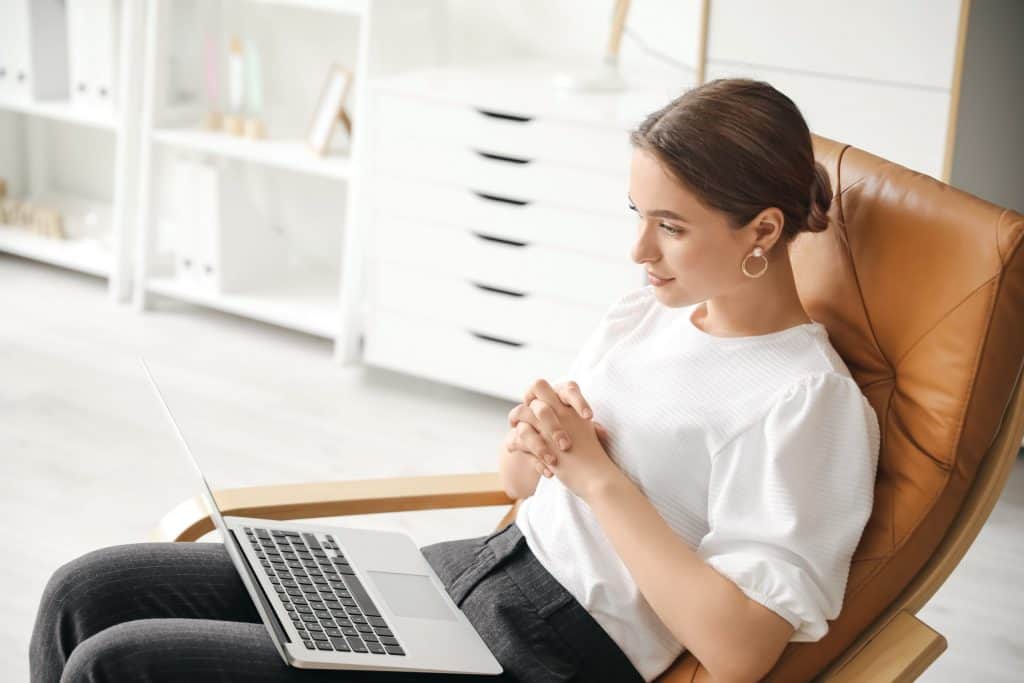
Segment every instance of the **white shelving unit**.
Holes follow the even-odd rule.
[[[323,157],[314,156],[303,142],[298,140],[272,140],[254,141],[243,138],[228,137],[223,134],[194,129],[180,129],[166,128],[154,130],[153,135],[154,142],[171,147],[205,153],[215,156],[251,162],[256,164],[339,180],[347,180],[351,174],[350,157],[346,154],[337,152]]]
[[[253,42],[264,56],[267,138],[256,140],[205,129],[199,125],[206,106],[199,96],[171,102],[174,56],[183,39],[175,34],[187,20],[176,13],[175,0],[149,0],[145,24],[144,85],[142,96],[138,230],[134,303],[139,310],[151,309],[155,294],[338,341],[344,337],[341,310],[343,272],[349,259],[359,260],[350,241],[348,199],[355,179],[353,158],[359,153],[364,85],[374,71],[398,70],[437,56],[441,39],[434,31],[423,35],[423,17],[439,21],[445,5],[442,0],[230,0],[208,3],[203,10],[215,13],[218,26],[195,22],[224,44],[229,33]],[[179,267],[175,240],[188,229],[168,216],[174,202],[165,200],[172,167],[180,159],[201,163],[230,175],[267,216],[276,234],[267,238],[279,244],[283,263],[243,286],[219,287],[198,280]],[[304,137],[326,70],[333,62],[353,71],[353,84],[345,104],[355,131],[350,141],[339,124],[330,151],[321,157],[309,149]],[[408,27],[409,41],[391,40],[371,52],[371,45],[397,28]],[[246,259],[245,248],[220,246],[219,259]],[[177,88],[199,91],[198,78]],[[221,226],[225,229],[245,233],[247,226]],[[388,45],[399,54],[392,59],[387,53]]]
[[[134,162],[137,149],[137,119],[132,110],[138,104],[138,67],[134,55],[139,48],[139,29],[143,2],[120,2],[119,7],[118,79],[123,86],[118,91],[118,107],[110,112],[74,104],[69,96],[41,99],[27,93],[0,93],[0,130],[0,140],[0,175],[8,184],[8,197],[62,211],[66,240],[41,236],[20,226],[0,224],[0,251],[107,279],[112,300],[126,300],[131,292],[132,199],[134,192]],[[94,172],[108,176],[101,184],[109,187],[109,192],[96,195],[67,185],[68,167],[74,167],[79,177],[92,173],[95,162],[90,156],[111,160],[108,167]],[[82,151],[62,143],[73,138],[83,139]]]

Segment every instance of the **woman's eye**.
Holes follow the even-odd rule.
[[[671,235],[675,236],[683,232],[683,230],[678,228],[673,227],[663,223],[660,223],[659,226]],[[629,203],[628,209],[638,214],[639,213],[635,205]]]

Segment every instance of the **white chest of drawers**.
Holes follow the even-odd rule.
[[[373,82],[369,88],[374,132],[365,157],[361,193],[367,296],[364,361],[516,401],[535,377],[552,379],[564,373],[581,344],[613,300],[627,290],[645,283],[643,270],[628,258],[636,226],[626,207],[631,150],[627,133],[647,114],[668,101],[668,95],[651,91],[581,95],[556,91],[546,81],[555,68],[537,61],[475,68],[432,68]]]

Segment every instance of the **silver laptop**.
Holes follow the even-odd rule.
[[[140,358],[150,383],[201,483],[200,491],[227,550],[285,664],[296,668],[459,673],[499,675],[504,670],[464,614],[459,610],[411,537],[404,533],[322,525],[300,524],[222,515],[199,466],[145,362]]]

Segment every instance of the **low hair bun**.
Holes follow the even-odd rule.
[[[833,193],[828,172],[820,162],[814,161],[814,179],[811,186],[810,195],[810,210],[807,221],[807,231],[818,232],[825,230],[830,223],[828,214],[833,198]]]

